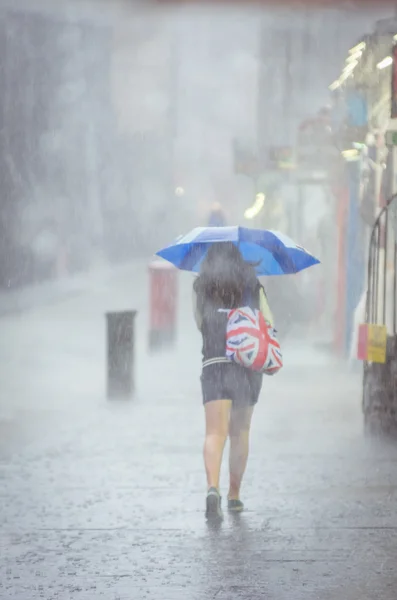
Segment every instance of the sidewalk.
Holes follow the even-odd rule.
[[[12,290],[0,290],[0,319],[1,316],[55,303],[88,291],[92,290],[93,287],[102,285],[113,278],[122,276],[124,274],[129,277],[134,275],[135,271],[139,275],[147,269],[150,258],[144,259],[137,259],[129,263],[125,263],[114,265],[104,262],[95,266],[91,270],[60,279],[49,281]]]
[[[0,399],[0,416],[16,410],[50,410],[93,403],[105,402],[106,348],[106,311],[137,310],[136,325],[136,362],[135,366],[138,394],[152,393],[152,384],[158,385],[158,378],[153,379],[153,372],[160,373],[163,380],[172,376],[173,370],[167,368],[162,355],[152,356],[148,355],[149,301],[148,261],[141,261],[106,271],[102,271],[82,281],[78,294],[60,296],[53,302],[3,316],[0,320],[0,380],[2,384]],[[183,273],[180,278],[179,336],[186,335],[186,321],[191,332],[187,337],[192,344],[193,364],[199,368],[196,358],[200,351],[200,339],[194,328],[191,312],[191,276]],[[174,352],[173,362],[184,358],[185,348],[179,346]]]
[[[9,418],[0,419],[0,501],[2,506],[0,580],[0,600],[97,600],[202,600],[318,600],[395,600],[397,581],[395,567],[397,516],[397,447],[365,440],[362,431],[360,381],[341,365],[303,345],[285,348],[286,370],[273,378],[267,378],[254,418],[250,459],[244,490],[247,511],[235,520],[227,516],[219,531],[208,529],[203,516],[205,484],[202,462],[203,421],[199,377],[200,340],[190,314],[190,276],[181,276],[179,339],[174,351],[152,357],[145,351],[147,291],[143,270],[139,290],[125,274],[66,301],[0,320],[0,410],[9,410]],[[136,398],[130,401],[107,402],[104,395],[104,310],[127,306],[140,308]],[[226,462],[222,477],[223,495],[227,485]]]

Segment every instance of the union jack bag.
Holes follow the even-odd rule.
[[[228,311],[228,318],[226,334],[226,355],[228,359],[253,371],[259,372],[270,375],[277,373],[283,366],[282,352],[276,334],[276,330],[265,318],[261,311],[246,306]]]

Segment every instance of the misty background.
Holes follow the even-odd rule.
[[[350,49],[374,31],[355,74],[341,92],[355,92],[362,80],[369,87],[368,119],[377,116],[381,130],[389,128],[390,71],[375,66],[386,58],[397,29],[379,37],[374,23],[391,12],[354,10],[284,10],[218,6],[151,7],[150,3],[119,0],[0,0],[0,444],[1,524],[0,598],[75,600],[148,598],[155,600],[250,599],[396,600],[396,444],[364,436],[368,418],[396,425],[396,361],[385,371],[375,363],[376,377],[365,386],[354,344],[349,362],[350,340],[364,319],[355,309],[366,286],[364,260],[379,198],[368,165],[372,150],[349,166],[343,153],[377,127],[371,122],[360,128],[333,110],[343,124],[330,141],[327,104],[339,96],[328,87],[339,78]],[[229,224],[280,229],[321,259],[321,264],[293,276],[263,278],[283,350],[284,367],[278,376],[266,378],[252,424],[251,447],[243,497],[248,509],[238,520],[227,515],[220,531],[210,531],[204,520],[205,476],[202,461],[204,421],[200,384],[202,340],[192,314],[192,273],[155,268],[151,261],[154,252],[194,226],[208,224],[218,201]],[[109,397],[109,373],[115,353],[129,374],[130,393],[121,398]],[[289,149],[296,150],[306,121],[320,123],[325,144],[307,143],[294,171]],[[263,152],[265,167],[258,173],[236,160],[236,148]],[[160,353],[151,348],[152,333],[170,334]],[[124,323],[109,336],[109,313]],[[339,206],[349,206],[354,218],[336,218]],[[387,272],[375,284],[390,296]],[[223,466],[221,488],[226,506],[227,465]],[[374,400],[363,417],[364,394]]]
[[[253,145],[294,145],[299,123],[328,102],[328,85],[333,81],[352,42],[373,25],[375,13],[349,10],[308,11],[186,7],[143,9],[140,4],[90,2],[22,3],[0,2],[0,148],[1,207],[0,220],[0,286],[7,289],[69,275],[109,261],[115,262],[148,255],[191,227],[204,224],[213,201],[221,202],[230,223],[243,224],[245,211],[256,197],[251,180],[234,171],[233,142],[237,137]],[[308,218],[317,222],[314,214],[321,203],[318,190],[310,188]],[[280,197],[286,206],[295,189],[287,184]],[[278,225],[293,234],[287,221]],[[260,225],[268,225],[262,214]],[[277,178],[282,188],[283,174]]]

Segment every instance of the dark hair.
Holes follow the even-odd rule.
[[[202,263],[199,276],[194,283],[194,289],[197,295],[197,303],[199,311],[203,314],[204,304],[209,303],[215,308],[236,308],[242,304],[245,291],[254,291],[258,284],[255,272],[254,265],[244,261],[238,247],[231,242],[224,242],[211,245]]]

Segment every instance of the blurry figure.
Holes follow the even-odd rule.
[[[34,259],[34,278],[36,282],[40,282],[44,280],[50,279],[56,276],[60,244],[57,224],[51,220],[45,220],[37,231],[33,238],[31,245],[31,249]]]
[[[226,216],[224,210],[219,202],[215,202],[212,206],[209,216],[208,223],[208,227],[222,227],[226,225]]]
[[[244,304],[261,311],[268,323],[273,323],[273,318],[269,309],[263,287],[257,279],[254,267],[244,261],[238,248],[232,243],[219,243],[210,247],[202,263],[199,276],[193,284],[193,292],[196,323],[202,335],[203,343],[203,365],[201,379],[206,425],[206,432],[204,448],[204,458],[208,489],[206,503],[206,515],[208,519],[222,519],[221,498],[219,490],[220,471],[225,443],[228,435],[230,439],[228,510],[234,512],[241,512],[244,506],[240,499],[240,489],[248,458],[250,425],[254,407],[258,400],[262,384],[262,373],[249,370],[226,358],[226,332],[228,316],[224,309],[237,308]]]

